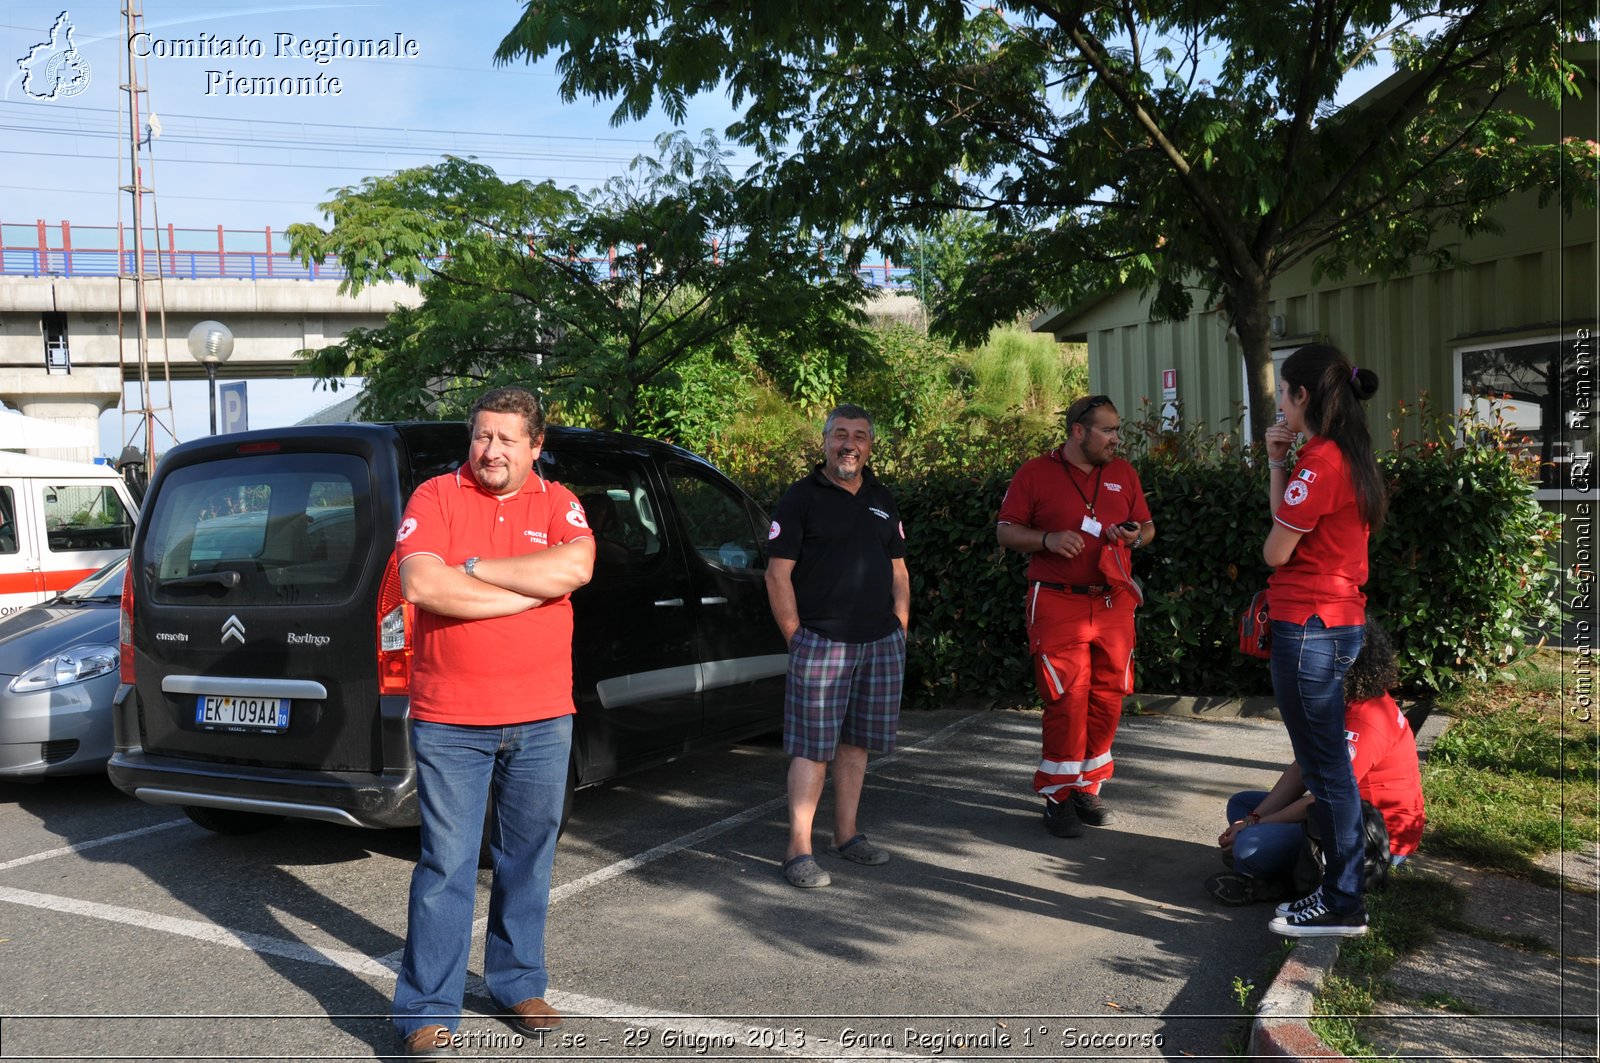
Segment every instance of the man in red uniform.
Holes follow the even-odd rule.
[[[1026,611],[1030,652],[1044,709],[1042,758],[1034,780],[1035,790],[1045,797],[1044,824],[1060,838],[1081,836],[1084,824],[1107,825],[1113,818],[1099,791],[1114,769],[1111,748],[1125,695],[1131,691],[1136,589],[1128,579],[1128,551],[1152,541],[1155,530],[1137,473],[1117,453],[1121,417],[1107,395],[1080,398],[1067,410],[1068,439],[1059,447],[1024,464],[1013,477],[998,517],[997,538],[1001,546],[1030,554]]]
[[[422,845],[409,896],[407,937],[392,1014],[408,1057],[454,1056],[453,1030],[461,1011],[470,948],[482,827],[491,790],[497,817],[490,841],[493,869],[483,967],[488,992],[514,1028],[527,1033],[559,1026],[561,1015],[545,1001],[544,935],[554,853],[569,766],[572,715],[572,612],[568,595],[590,579],[596,549],[581,505],[569,491],[532,473],[545,433],[537,398],[520,388],[489,391],[472,407],[468,463],[418,486],[407,506],[395,550],[404,597],[416,607],[416,645],[410,691],[411,738],[417,766]]]

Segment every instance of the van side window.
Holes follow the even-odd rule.
[[[689,535],[691,550],[707,564],[722,571],[736,573],[765,569],[764,529],[758,530],[749,507],[744,499],[721,484],[702,477],[689,468],[672,465],[667,472]]]
[[[573,459],[547,453],[541,460],[539,473],[571,490],[583,506],[596,543],[595,579],[642,570],[655,565],[662,549],[662,530],[652,492],[640,466],[624,460],[608,461],[604,458]]]
[[[13,554],[19,552],[15,503],[11,487],[0,487],[0,554]]]
[[[48,549],[52,552],[68,552],[88,550],[125,549],[131,545],[133,520],[113,487],[100,485],[61,484],[45,486],[41,491]]]

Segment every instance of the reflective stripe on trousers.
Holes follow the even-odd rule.
[[[1120,717],[1123,696],[1132,690],[1134,641],[1133,600],[1125,591],[1112,591],[1108,602],[1106,595],[1085,595],[1053,590],[1034,584],[1029,587],[1026,604],[1031,655],[1035,663],[1035,679],[1044,707],[1042,754],[1034,782],[1036,793],[1053,794],[1064,788],[1094,791],[1115,772],[1111,747]]]

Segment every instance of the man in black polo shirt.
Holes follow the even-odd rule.
[[[824,458],[809,476],[791,486],[777,506],[772,524],[766,580],[772,611],[790,647],[784,730],[785,749],[793,758],[788,775],[790,835],[783,871],[788,882],[802,888],[826,886],[832,880],[813,858],[812,827],[830,760],[834,766],[834,841],[828,852],[865,866],[885,863],[890,857],[858,831],[856,819],[869,752],[886,753],[894,748],[903,677],[910,596],[903,527],[892,497],[866,467],[875,436],[871,417],[859,406],[841,405],[829,414],[823,432]]]

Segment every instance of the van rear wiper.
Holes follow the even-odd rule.
[[[243,581],[239,571],[231,569],[223,569],[215,571],[159,581],[159,586],[166,588],[170,587],[215,584],[225,588],[235,588]]]

